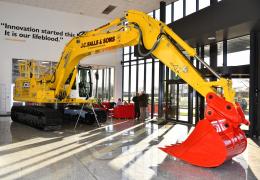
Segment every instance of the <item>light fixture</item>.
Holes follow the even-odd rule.
[[[50,63],[46,61],[44,61],[40,63],[44,64],[48,64]]]
[[[208,36],[208,40],[213,40],[217,39],[213,36],[209,37]]]
[[[250,49],[250,46],[246,46],[246,49]]]

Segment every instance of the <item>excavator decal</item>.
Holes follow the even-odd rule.
[[[81,48],[83,48],[87,47],[100,45],[112,42],[116,41],[115,40],[115,36],[111,36],[113,37],[110,37],[98,40],[87,42],[82,43]]]
[[[126,46],[132,46],[137,45],[138,52],[143,56],[150,56],[157,58],[191,86],[206,99],[207,105],[204,119],[200,120],[193,131],[185,141],[180,144],[176,144],[160,148],[165,152],[194,165],[205,167],[216,167],[235,156],[241,153],[246,149],[247,141],[245,134],[240,128],[241,124],[249,125],[239,104],[234,99],[235,93],[233,89],[231,80],[220,77],[214,70],[197,55],[195,49],[190,46],[176,34],[168,26],[161,22],[156,20],[142,12],[134,10],[128,10],[123,18],[118,18],[105,25],[91,31],[84,31],[80,33],[69,42],[65,47],[58,64],[53,74],[39,77],[27,75],[16,78],[14,93],[14,100],[42,104],[72,104],[92,103],[91,99],[79,99],[70,97],[71,89],[77,74],[77,67],[81,59],[90,55]],[[24,107],[13,107],[11,115],[13,120],[17,120],[21,122],[30,122],[31,124],[38,125],[40,120],[41,126],[57,125],[61,122],[49,117],[51,113],[43,108],[26,106]],[[206,80],[184,55],[183,50],[191,57],[192,57],[205,67],[215,76],[217,80],[211,81]],[[31,86],[27,89],[21,88],[21,82],[30,82]],[[218,93],[217,88],[222,88],[221,94]],[[33,116],[37,118],[31,119],[27,119]],[[53,108],[53,113],[58,111]],[[145,53],[140,49],[146,49]],[[65,83],[69,79],[69,84]]]

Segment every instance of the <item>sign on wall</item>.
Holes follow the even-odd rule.
[[[0,22],[0,29],[1,35],[3,35],[5,36],[5,40],[18,41],[24,41],[28,39],[39,40],[46,41],[59,42],[61,41],[66,37],[70,38],[75,36],[76,34],[72,32],[60,31],[53,30],[47,29],[42,29],[30,26],[25,26],[21,25],[11,24],[4,22]]]

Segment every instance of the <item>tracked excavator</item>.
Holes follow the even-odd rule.
[[[79,33],[76,37],[72,38],[65,47],[58,64],[53,74],[38,78],[29,77],[25,78],[18,78],[15,83],[14,100],[42,104],[48,104],[91,103],[90,99],[85,100],[70,97],[72,85],[77,73],[77,67],[81,59],[87,56],[127,46],[132,46],[137,45],[138,52],[143,56],[151,55],[158,59],[173,71],[206,99],[205,117],[197,123],[196,127],[183,143],[162,147],[160,149],[171,155],[194,165],[205,167],[216,167],[235,156],[241,153],[246,149],[247,141],[245,134],[240,128],[241,124],[249,125],[239,104],[234,101],[235,92],[232,88],[232,81],[221,77],[195,53],[197,52],[183,40],[166,25],[162,22],[156,20],[142,12],[134,10],[128,10],[123,18],[118,18],[96,29]],[[46,126],[61,123],[54,118],[48,118],[50,112],[44,107],[37,108],[37,107],[24,106],[19,110],[24,116],[20,121],[33,121],[35,125],[39,119],[43,119]],[[206,80],[203,76],[191,63],[184,54],[184,52],[198,61],[210,71],[215,76],[217,80],[211,81]],[[14,108],[11,113],[13,119],[21,117],[17,117],[16,109]],[[55,115],[56,110],[52,108],[52,111]],[[221,93],[215,89],[222,89]]]

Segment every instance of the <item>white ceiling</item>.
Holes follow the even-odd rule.
[[[155,9],[158,9],[161,0],[0,0],[1,1],[13,3],[26,5],[36,7],[50,9],[55,10],[72,13],[79,14],[96,17],[100,18],[111,19],[118,17],[122,17],[123,16],[125,11],[131,9],[142,10],[140,11],[146,12],[150,12]],[[112,5],[117,6],[109,15],[102,14],[102,11],[109,5]],[[177,0],[163,0],[168,4]]]

